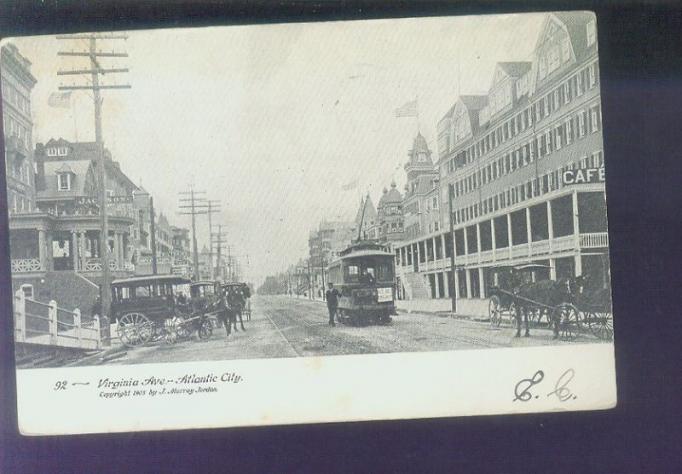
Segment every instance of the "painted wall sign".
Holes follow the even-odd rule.
[[[562,183],[565,185],[584,184],[595,183],[601,183],[605,182],[605,170],[603,166],[599,168],[587,168],[572,170],[567,170],[562,173]]]

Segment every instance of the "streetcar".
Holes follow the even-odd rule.
[[[339,253],[339,257],[327,267],[328,279],[340,293],[337,315],[339,321],[345,324],[361,326],[371,323],[388,324],[391,320],[391,315],[395,313],[395,268],[394,255],[387,251],[386,247],[374,241],[358,241]]]

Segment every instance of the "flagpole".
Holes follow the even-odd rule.
[[[69,105],[71,109],[73,117],[75,142],[78,143],[78,133],[77,122],[76,113],[75,100],[76,94],[72,93],[69,98]]]

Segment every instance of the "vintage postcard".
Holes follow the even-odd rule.
[[[3,39],[0,64],[19,426],[24,435],[43,435],[604,409],[616,406],[612,313],[597,28],[597,17],[588,11],[523,14],[281,24],[22,37]]]

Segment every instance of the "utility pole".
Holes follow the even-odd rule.
[[[456,296],[457,289],[455,286],[455,273],[456,269],[455,262],[455,248],[456,250],[455,240],[453,214],[453,201],[454,197],[453,192],[453,185],[448,183],[448,193],[449,215],[449,225],[452,242],[452,246],[450,250],[451,284],[452,285],[450,290],[451,296],[451,309],[453,314],[455,314],[457,309]]]
[[[194,275],[197,280],[200,278],[199,267],[199,263],[198,246],[196,232],[196,216],[207,214],[207,207],[205,199],[197,197],[198,194],[205,194],[205,191],[198,191],[190,187],[190,190],[186,192],[181,192],[178,194],[185,196],[190,196],[185,198],[180,198],[179,210],[178,214],[183,215],[192,215],[192,238]]]
[[[220,269],[222,264],[222,250],[227,241],[225,238],[225,234],[222,231],[222,224],[218,224],[218,232],[212,234],[212,244],[216,246],[217,257],[217,261],[216,266],[218,270],[218,275],[221,275]]]
[[[313,300],[313,288],[312,273],[312,269],[311,271],[312,264],[311,259],[308,259],[308,264],[307,268],[308,272],[308,281],[309,295],[309,299]]]
[[[213,230],[212,225],[212,214],[220,212],[220,200],[206,200],[209,229],[209,255],[210,277],[213,281],[215,279],[215,275],[213,261],[213,257],[212,234]]]
[[[104,150],[102,131],[102,100],[100,91],[104,89],[131,89],[130,84],[100,84],[100,75],[115,73],[127,73],[129,68],[112,68],[106,69],[101,66],[98,58],[102,57],[115,58],[125,58],[129,55],[124,52],[106,52],[97,49],[97,41],[102,40],[127,40],[127,34],[82,34],[77,35],[62,35],[55,37],[59,40],[86,40],[90,43],[87,51],[58,51],[57,56],[89,58],[89,67],[85,69],[59,70],[57,76],[72,76],[89,75],[91,83],[84,85],[61,85],[58,89],[64,91],[89,90],[93,92],[95,127],[95,139],[97,152],[99,196],[100,222],[101,231],[100,238],[100,253],[102,272],[102,284],[100,288],[100,298],[103,315],[109,315],[110,305],[110,277],[109,258],[106,180]]]
[[[153,201],[153,197],[150,196],[150,201],[149,199],[150,207],[150,226],[151,240],[152,262],[152,274],[155,275],[157,274],[157,250],[156,243],[155,220],[155,214]]]

